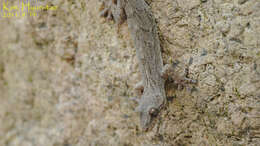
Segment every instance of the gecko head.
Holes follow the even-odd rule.
[[[164,106],[166,102],[165,101],[165,96],[163,93],[162,95],[154,93],[149,92],[147,93],[142,95],[140,102],[139,100],[139,105],[136,110],[140,113],[140,126],[142,130],[142,131],[146,132],[152,129],[154,126],[156,122],[156,118],[157,118],[161,110]]]
[[[154,118],[156,118],[159,112],[159,109],[158,108],[149,106],[148,108],[144,109],[141,111],[140,112],[140,125],[142,130],[146,132],[147,131],[151,128],[152,128],[154,124],[153,125]]]

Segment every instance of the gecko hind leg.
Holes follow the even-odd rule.
[[[122,0],[102,0],[102,3],[100,9],[100,16],[106,18],[107,20],[111,20],[115,21],[117,25],[119,25],[123,23],[126,19],[126,15],[124,9],[124,1]]]

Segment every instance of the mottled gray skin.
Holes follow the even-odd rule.
[[[161,53],[160,43],[159,38],[157,32],[157,28],[155,20],[148,6],[144,0],[110,0],[108,1],[104,1],[103,4],[105,7],[102,12],[101,15],[108,18],[112,17],[117,24],[121,24],[125,20],[127,20],[128,27],[130,31],[132,39],[134,43],[136,50],[137,57],[139,62],[139,68],[142,76],[143,88],[143,93],[139,102],[139,105],[137,109],[140,113],[140,123],[141,127],[145,132],[151,128],[153,120],[158,114],[163,106],[165,105],[166,101],[165,89],[164,87],[165,81],[162,77],[163,63]],[[110,15],[104,15],[105,13]]]

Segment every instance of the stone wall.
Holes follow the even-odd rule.
[[[169,101],[168,109],[164,110],[151,131],[144,133],[139,129],[139,116],[134,110],[137,104],[128,98],[135,96],[134,89],[135,84],[140,80],[140,76],[134,47],[128,32],[127,24],[123,24],[118,29],[115,24],[99,17],[100,2],[96,0],[80,0],[76,1],[64,0],[39,1],[39,5],[51,5],[58,6],[57,10],[39,11],[37,17],[5,18],[0,18],[0,62],[0,146],[96,146],[109,145],[114,146],[163,145],[167,146],[188,145],[225,145],[229,146],[248,145],[256,146],[260,144],[260,0],[147,0],[156,18],[162,43],[164,63],[174,64],[176,71],[181,77],[184,73],[185,69],[189,69],[189,77],[198,80],[198,85],[187,85],[182,89],[168,83],[167,88],[167,94]],[[8,5],[18,5],[20,1],[13,1]]]

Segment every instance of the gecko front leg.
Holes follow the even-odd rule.
[[[135,86],[134,89],[137,95],[138,96],[140,96],[138,97],[142,96],[144,89],[143,81],[138,82]]]
[[[173,65],[167,64],[165,65],[164,66],[161,73],[162,78],[166,79],[164,80],[169,80],[174,81],[174,83],[178,85],[183,86],[186,84],[196,84],[197,82],[197,80],[191,79],[188,77],[188,68],[185,69],[185,75],[183,76],[178,76],[174,70],[174,69]]]

